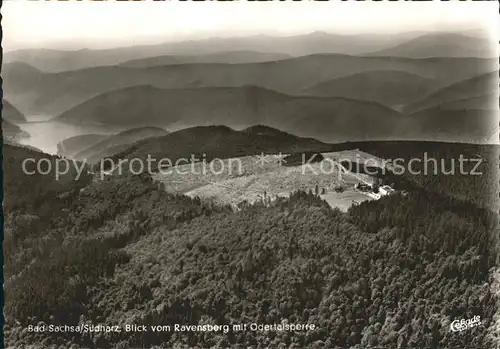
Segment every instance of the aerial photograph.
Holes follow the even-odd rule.
[[[138,349],[263,349],[496,348],[500,346],[499,189],[499,22],[497,2],[305,2],[49,1],[12,1],[2,3],[2,112],[4,347],[12,349]]]

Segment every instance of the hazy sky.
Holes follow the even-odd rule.
[[[396,32],[411,30],[439,30],[450,26],[468,28],[482,27],[499,35],[498,2],[356,2],[351,1],[345,2],[272,2],[268,3],[246,2],[181,2],[173,1],[157,2],[147,1],[139,2],[47,1],[12,0],[3,2],[3,47],[5,51],[30,47],[99,48],[221,36],[235,36],[259,34],[280,35],[300,34],[320,30],[337,33]]]

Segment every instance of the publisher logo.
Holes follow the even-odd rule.
[[[451,331],[456,332],[461,332],[474,327],[481,325],[481,321],[480,316],[477,315],[472,318],[468,319],[466,319],[454,320],[450,325],[450,327]]]

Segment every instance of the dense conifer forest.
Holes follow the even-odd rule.
[[[497,213],[479,200],[490,192],[493,173],[489,172],[483,180],[451,177],[411,178],[416,185],[411,191],[352,206],[347,213],[332,208],[317,196],[300,191],[270,204],[254,203],[235,213],[230,207],[213,205],[198,198],[170,194],[148,176],[111,176],[95,182],[89,174],[75,181],[72,171],[59,181],[50,176],[22,174],[21,161],[27,157],[55,158],[22,148],[4,146],[5,206],[5,347],[20,348],[32,343],[37,348],[381,348],[492,348],[492,343],[486,334],[497,306],[489,286],[489,273],[496,261]],[[273,324],[282,322],[315,324],[315,330],[292,332],[223,332],[73,333],[34,333],[27,330],[29,324],[95,324],[118,325],[227,324],[250,323]],[[409,156],[409,147],[364,144],[375,155],[386,157]],[[482,325],[457,334],[450,331],[450,321],[481,315]]]

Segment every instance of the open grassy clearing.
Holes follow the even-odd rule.
[[[353,187],[356,183],[363,182],[369,184],[373,184],[373,178],[368,175],[349,172],[340,174],[339,162],[344,160],[363,161],[370,158],[381,164],[381,160],[369,154],[355,150],[327,153],[323,153],[324,161],[306,164],[299,166],[284,166],[279,164],[279,155],[269,155],[263,160],[258,156],[251,156],[221,160],[210,163],[201,162],[177,166],[155,174],[153,178],[160,181],[164,184],[167,191],[175,193],[182,193],[192,197],[196,196],[219,203],[235,205],[244,201],[251,203],[261,200],[274,200],[277,196],[286,197],[292,192],[298,190],[310,190],[314,192],[317,186],[321,197],[331,205],[345,211],[355,202],[360,202],[371,199],[368,195],[355,191]],[[343,188],[343,192],[336,192],[335,188]]]

